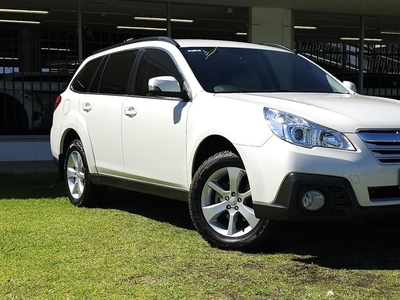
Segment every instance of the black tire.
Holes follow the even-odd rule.
[[[252,251],[258,250],[265,241],[270,231],[272,224],[270,220],[262,220],[255,217],[252,205],[251,192],[246,173],[243,163],[237,155],[229,151],[225,151],[216,154],[205,161],[198,169],[194,175],[190,191],[189,202],[189,209],[192,220],[197,230],[210,245],[223,249],[232,250]]]
[[[64,176],[68,197],[72,204],[79,207],[92,207],[100,205],[106,196],[107,191],[107,187],[93,184],[91,181],[91,176],[89,172],[86,156],[81,140],[73,140],[66,151],[64,163]]]

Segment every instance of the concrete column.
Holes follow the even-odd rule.
[[[78,0],[77,3],[77,8],[78,12],[77,14],[78,22],[77,27],[78,25],[78,59],[79,65],[83,60],[83,37],[82,18],[82,7],[81,0]]]
[[[251,26],[250,27],[250,41],[256,43],[275,43],[283,45],[293,50],[294,41],[293,18],[293,12],[288,9],[281,9],[258,7],[252,7],[250,13]]]
[[[363,83],[364,73],[364,55],[365,25],[365,16],[361,15],[363,16],[360,16],[360,33],[359,54],[359,61],[358,65],[359,69],[358,76],[358,93],[363,94],[364,94],[363,88],[364,89]]]
[[[171,21],[171,4],[169,1],[166,5],[167,15],[167,36],[169,37],[173,36],[172,35],[171,31],[172,33],[171,26],[172,28]]]
[[[37,30],[28,28],[23,28],[19,30],[19,45],[18,49],[19,63],[19,70],[24,72],[41,71],[40,60],[41,56],[40,49],[40,36]]]

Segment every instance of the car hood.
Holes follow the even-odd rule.
[[[216,97],[221,97],[249,102],[271,108],[285,111],[294,114],[321,125],[343,132],[354,132],[360,129],[379,129],[400,128],[400,101],[391,99],[376,97],[364,96],[356,94],[333,94],[311,93],[234,93],[232,94],[215,94]]]

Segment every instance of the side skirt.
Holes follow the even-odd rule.
[[[119,188],[157,196],[173,199],[184,201],[188,201],[189,192],[188,191],[170,187],[162,186],[146,182],[124,179],[107,176],[95,174],[91,174],[91,179],[94,184],[111,186]]]

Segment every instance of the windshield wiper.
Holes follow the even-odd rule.
[[[272,92],[270,93],[278,92],[276,93],[281,92],[306,92],[308,91],[294,90],[286,89],[283,89],[279,90],[267,90],[264,92]]]
[[[294,90],[286,89],[283,89],[279,90],[267,90],[264,92],[275,93],[291,92],[300,93],[325,93],[329,94],[331,93],[346,94],[346,93],[330,91],[324,91],[306,90]]]

